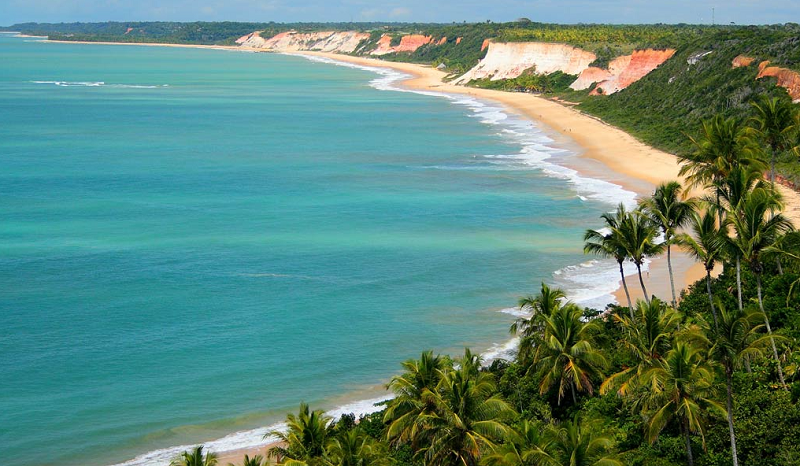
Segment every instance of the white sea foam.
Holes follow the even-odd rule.
[[[61,87],[102,87],[115,88],[138,89],[153,89],[169,87],[169,84],[157,85],[120,84],[108,84],[102,81],[31,81],[31,83],[38,84],[44,84],[53,85]]]
[[[226,452],[259,447],[275,442],[279,439],[274,436],[265,437],[268,433],[277,431],[284,432],[287,427],[285,423],[277,423],[269,426],[232,433],[222,438],[202,443],[206,451],[219,452]],[[152,451],[125,462],[119,463],[113,466],[168,466],[173,459],[182,452],[192,449],[199,444],[187,444]],[[333,417],[334,421],[343,415],[351,413],[358,417],[381,410],[382,406],[375,406],[391,398],[387,396],[376,398],[353,402],[326,412],[329,416]]]

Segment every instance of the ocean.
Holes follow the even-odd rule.
[[[585,177],[568,167],[580,163],[575,148],[495,104],[466,97],[402,91],[396,86],[403,74],[287,55],[179,48],[61,44],[0,33],[0,301],[0,443],[5,466],[58,464],[63,466],[162,465],[184,445],[207,441],[217,450],[257,444],[266,429],[306,400],[315,409],[364,412],[386,395],[382,388],[403,362],[426,349],[458,355],[467,346],[495,358],[512,348],[508,331],[518,296],[536,292],[542,280],[566,288],[571,298],[597,307],[608,301],[616,283],[616,266],[582,255],[582,234],[620,201],[632,203],[633,194],[605,180]]]

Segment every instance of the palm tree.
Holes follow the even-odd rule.
[[[264,459],[262,455],[257,455],[250,457],[245,453],[243,462],[241,466],[264,466]],[[237,466],[232,463],[229,463],[228,466]]]
[[[320,410],[311,411],[307,404],[301,403],[298,415],[288,414],[286,421],[287,431],[272,431],[265,434],[264,438],[276,436],[280,439],[281,446],[272,447],[268,452],[268,457],[275,457],[280,465],[287,466],[303,466],[311,464],[323,464],[326,456],[327,450],[333,438],[332,433],[332,419]]]
[[[603,257],[613,258],[617,262],[623,287],[626,295],[629,311],[633,316],[633,308],[625,277],[623,266],[624,261],[628,258],[627,251],[618,232],[619,227],[628,215],[624,204],[620,203],[615,213],[606,213],[601,216],[605,221],[606,227],[602,230],[587,230],[584,236],[584,253],[589,254],[593,254]]]
[[[759,311],[746,310],[726,311],[719,301],[717,301],[720,319],[717,329],[706,328],[706,332],[713,343],[709,353],[714,360],[722,365],[725,373],[727,394],[726,403],[727,419],[729,428],[733,465],[738,466],[738,459],[733,414],[733,396],[732,377],[735,370],[741,368],[744,361],[763,355],[762,349],[769,338],[758,334],[763,324],[756,323],[764,318]]]
[[[644,401],[649,417],[646,428],[646,437],[652,444],[656,441],[660,433],[669,422],[674,419],[679,423],[682,433],[685,437],[688,465],[693,466],[693,457],[691,445],[691,434],[699,434],[705,446],[705,419],[710,412],[725,416],[725,410],[720,404],[713,400],[714,372],[711,366],[703,358],[701,349],[679,339],[667,354],[643,374],[650,391]]]
[[[643,204],[643,210],[652,222],[660,229],[665,241],[667,254],[667,260],[672,296],[672,306],[676,308],[677,304],[671,258],[671,247],[677,229],[687,225],[694,208],[694,200],[683,201],[681,195],[682,187],[677,181],[667,182],[663,183],[657,187],[652,197],[645,200]]]
[[[782,234],[792,229],[792,223],[780,214],[776,214],[767,218],[768,213],[772,212],[781,207],[779,194],[773,190],[759,187],[752,190],[741,200],[739,208],[740,214],[731,218],[736,234],[736,242],[743,257],[756,277],[758,303],[764,319],[768,334],[772,337],[772,332],[768,317],[764,311],[761,280],[763,272],[762,254],[764,250],[773,245]],[[788,390],[784,378],[783,372],[774,338],[770,341],[776,362],[780,381],[784,388]]]
[[[750,192],[757,187],[763,187],[763,183],[760,172],[751,168],[737,167],[732,169],[722,182],[719,191],[728,213],[729,222],[733,216],[740,216],[739,208],[744,197]],[[736,264],[736,275],[738,308],[743,309],[742,296],[741,269],[741,252],[736,243],[736,238],[728,238],[728,255],[735,258]]]
[[[520,422],[515,428],[510,429],[503,443],[493,448],[491,452],[483,457],[482,463],[486,466],[555,466],[555,459],[551,455],[552,436],[545,435],[543,427],[538,423],[525,419]]]
[[[619,227],[617,231],[628,256],[635,265],[637,269],[639,280],[644,296],[645,301],[649,303],[650,299],[643,280],[641,268],[644,263],[646,258],[660,254],[663,250],[665,245],[656,243],[657,229],[643,213],[639,211],[634,211],[628,215]]]
[[[446,364],[440,356],[434,356],[431,351],[424,351],[419,360],[408,360],[401,364],[406,371],[400,376],[393,377],[387,387],[396,395],[388,404],[383,421],[389,424],[387,432],[389,439],[397,443],[414,442],[419,433],[420,425],[419,420],[431,411],[434,407],[429,394],[435,392],[445,370]]]
[[[171,466],[213,466],[217,465],[218,461],[216,453],[210,452],[206,454],[203,453],[204,446],[200,445],[195,447],[192,451],[185,451],[177,458],[170,463]]]
[[[462,360],[459,368],[444,373],[436,392],[428,392],[425,396],[430,398],[435,407],[431,412],[424,415],[422,422],[421,437],[424,437],[424,447],[419,449],[419,454],[423,455],[426,464],[433,464],[443,466],[476,466],[483,450],[494,447],[495,442],[505,437],[510,430],[504,421],[517,414],[497,393],[497,389],[491,374],[484,372],[476,372]],[[472,358],[471,352],[465,357]]]
[[[775,161],[777,153],[788,148],[791,144],[791,136],[798,131],[798,121],[796,117],[796,110],[790,101],[786,99],[770,98],[766,96],[762,96],[761,100],[751,103],[757,114],[750,119],[754,133],[770,150],[770,182],[774,184],[775,180]]]
[[[540,393],[544,394],[554,385],[558,385],[558,401],[559,405],[567,389],[571,391],[573,403],[577,403],[576,391],[581,392],[593,393],[594,389],[593,379],[603,379],[602,370],[608,365],[605,356],[592,346],[591,334],[596,328],[596,322],[583,322],[581,309],[571,304],[559,308],[545,320],[545,341],[541,351],[537,366],[541,375]]]
[[[623,331],[624,338],[621,342],[623,346],[633,357],[637,361],[636,365],[625,369],[607,378],[601,386],[601,393],[607,393],[610,389],[618,387],[618,395],[623,396],[630,394],[641,378],[642,374],[650,368],[669,351],[672,339],[680,324],[681,314],[655,297],[649,304],[641,300],[637,302],[635,319],[617,315],[614,318]]]
[[[719,187],[721,182],[735,166],[749,166],[759,170],[764,166],[753,147],[751,139],[747,137],[745,129],[738,121],[732,118],[726,119],[719,114],[704,122],[700,139],[690,138],[697,149],[691,154],[678,157],[682,166],[679,172],[680,177],[686,175],[687,180],[693,187],[713,187],[716,197],[716,205],[720,223],[723,222]]]
[[[562,305],[562,301],[566,298],[565,292],[557,288],[551,288],[542,281],[540,293],[536,296],[528,296],[519,300],[519,308],[531,310],[530,318],[521,317],[515,320],[510,329],[511,334],[520,334],[519,360],[524,361],[535,359],[535,355],[531,355],[531,350],[538,350],[541,346],[544,336],[544,320]]]
[[[325,466],[388,466],[391,462],[385,445],[375,440],[364,432],[360,428],[356,427],[337,437],[332,440],[328,448],[328,464]]]
[[[551,431],[549,436],[552,440],[553,456],[556,460],[554,464],[561,466],[622,466],[621,462],[613,458],[612,454],[614,443],[610,436],[596,433],[576,415],[572,420],[564,422],[561,426]]]
[[[721,259],[725,250],[727,234],[724,227],[717,228],[713,207],[701,214],[694,212],[691,217],[690,224],[694,237],[686,234],[681,234],[678,240],[697,260],[703,264],[706,272],[706,285],[711,311],[716,326],[718,321],[711,286],[711,272],[714,268],[717,261]]]

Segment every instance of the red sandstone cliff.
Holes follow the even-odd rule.
[[[755,60],[754,58],[743,55],[739,55],[733,59],[732,64],[732,68],[749,67]]]
[[[675,50],[671,49],[663,50],[638,50],[627,56],[619,57],[609,64],[609,70],[612,76],[605,80],[598,83],[596,87],[592,92],[593,95],[602,94],[606,95],[614,93],[626,88],[635,82],[639,80],[654,70],[674,55]]]
[[[786,89],[794,103],[800,103],[800,73],[784,68],[772,66],[768,66],[770,61],[764,61],[759,66],[759,72],[756,79],[760,79],[764,77],[775,77],[777,80],[777,85]]]
[[[391,46],[392,37],[388,35],[383,35],[379,40],[377,48],[369,54],[378,56],[398,52],[414,52],[420,47],[433,41],[433,36],[426,36],[415,34],[411,35],[406,35],[401,37],[400,43],[396,46]]]

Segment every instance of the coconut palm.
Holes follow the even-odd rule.
[[[333,439],[332,430],[332,419],[320,410],[311,411],[307,404],[301,403],[298,415],[288,414],[286,419],[287,431],[272,431],[265,434],[265,438],[275,436],[279,438],[281,445],[270,448],[267,456],[276,458],[279,464],[285,466],[300,466],[320,464],[324,464],[328,447]]]
[[[401,364],[406,371],[400,376],[393,377],[387,387],[396,395],[388,404],[383,421],[389,424],[387,433],[390,440],[396,443],[413,442],[418,435],[421,427],[420,420],[435,407],[428,395],[434,392],[441,379],[446,366],[445,361],[439,356],[434,356],[431,351],[424,351],[419,360],[408,360]]]
[[[740,216],[739,207],[743,198],[750,192],[757,187],[763,187],[763,182],[760,171],[737,166],[732,169],[722,182],[719,192],[723,202],[723,206],[727,209],[729,222],[735,216]],[[736,267],[736,274],[738,309],[743,309],[742,294],[741,271],[741,251],[736,244],[735,238],[728,238],[727,253],[729,256],[735,259]]]
[[[637,268],[638,276],[643,293],[645,301],[649,303],[650,298],[643,280],[641,267],[644,265],[645,259],[660,254],[664,249],[664,243],[656,243],[657,231],[656,227],[641,211],[634,211],[627,216],[616,231],[619,234],[620,240],[626,251],[627,255]]]
[[[241,466],[264,466],[264,459],[262,455],[256,455],[251,457],[245,453]],[[229,462],[228,466],[238,466]]]
[[[753,107],[756,111],[756,115],[750,119],[753,131],[759,140],[768,147],[770,164],[770,182],[775,183],[775,162],[777,153],[790,147],[793,134],[798,132],[798,122],[796,110],[789,100],[762,96],[760,100],[752,103]]]
[[[675,181],[660,184],[652,196],[643,202],[643,211],[656,226],[660,229],[663,236],[667,254],[667,261],[672,297],[672,306],[676,307],[677,302],[674,281],[671,259],[671,247],[677,230],[687,225],[694,208],[694,200],[683,200],[681,185]]]
[[[709,120],[703,122],[702,134],[700,138],[690,138],[696,149],[692,154],[679,156],[679,161],[682,165],[679,173],[680,177],[685,175],[690,185],[696,187],[712,187],[715,192],[717,212],[720,223],[723,222],[719,187],[722,181],[735,166],[745,166],[760,170],[765,166],[753,146],[751,139],[747,137],[747,131],[738,121],[732,118],[726,119],[719,114]]]
[[[543,425],[527,420],[522,420],[518,425],[509,430],[502,444],[495,446],[490,453],[483,457],[482,462],[485,466],[555,466],[556,460],[551,455],[552,436],[545,435]]]
[[[552,440],[551,447],[555,460],[553,464],[561,466],[622,466],[621,462],[615,459],[612,454],[614,443],[610,436],[598,433],[576,415],[573,419],[565,422],[560,426],[550,431],[549,436]]]
[[[706,285],[711,312],[716,326],[718,320],[711,288],[711,272],[714,268],[717,261],[721,259],[726,249],[727,234],[724,225],[719,229],[716,223],[713,207],[701,214],[696,212],[691,215],[690,226],[693,236],[686,234],[681,234],[678,240],[681,245],[703,265],[706,272]]]
[[[621,202],[614,213],[606,213],[601,216],[607,225],[601,230],[587,230],[584,236],[584,253],[597,255],[601,257],[613,258],[617,262],[622,283],[626,296],[630,314],[633,315],[633,308],[624,273],[623,264],[628,257],[626,249],[618,232],[619,226],[623,224],[625,218],[629,215],[624,205]]]
[[[582,309],[570,304],[557,309],[545,321],[545,340],[536,365],[541,376],[540,393],[544,394],[555,384],[558,388],[558,404],[568,390],[571,392],[573,403],[577,403],[576,391],[592,394],[594,390],[594,380],[603,379],[602,371],[608,364],[602,353],[593,347],[591,334],[596,328],[596,322],[582,322]]]
[[[519,360],[528,361],[536,357],[530,353],[541,347],[544,336],[544,319],[561,306],[566,297],[565,293],[557,288],[551,288],[542,281],[540,293],[536,296],[529,296],[519,300],[519,308],[530,310],[531,316],[527,318],[523,317],[516,319],[510,328],[510,334],[519,334],[521,338],[519,350]]]
[[[772,330],[763,305],[761,280],[763,272],[762,254],[766,249],[774,244],[782,234],[792,229],[792,223],[780,214],[770,214],[781,207],[779,194],[773,190],[759,187],[754,189],[743,197],[738,208],[740,213],[730,219],[736,234],[736,243],[749,267],[756,277],[758,303],[763,316],[768,334],[772,336]],[[784,388],[788,390],[786,386],[782,368],[774,338],[770,341],[776,362],[780,381]]]
[[[647,415],[646,437],[652,444],[656,441],[661,431],[674,419],[679,425],[682,433],[685,437],[688,465],[693,466],[693,457],[691,445],[691,434],[699,434],[705,446],[706,419],[710,413],[725,416],[725,409],[713,399],[714,377],[714,370],[703,357],[703,351],[690,343],[678,340],[663,359],[657,360],[653,367],[647,370],[642,377],[646,380],[649,391],[644,400],[645,411]]]
[[[202,444],[189,451],[185,451],[177,458],[170,463],[171,466],[217,466],[218,460],[216,453],[210,452],[204,454]]]
[[[497,388],[490,373],[472,371],[470,365],[462,362],[458,368],[444,373],[436,392],[426,392],[425,397],[430,398],[435,408],[430,412],[425,414],[422,420],[423,429],[420,436],[424,439],[423,447],[418,450],[418,454],[424,457],[425,463],[443,466],[476,466],[482,452],[494,447],[495,443],[505,437],[510,430],[504,422],[515,415],[514,411],[497,393]]]
[[[391,463],[387,449],[385,445],[375,440],[364,432],[360,428],[356,427],[333,439],[330,444],[327,452],[328,462],[328,466],[387,466]]]
[[[733,414],[733,394],[732,377],[735,370],[740,369],[745,361],[763,355],[762,349],[768,344],[769,337],[758,334],[764,325],[757,323],[764,319],[760,312],[751,310],[743,310],[727,311],[718,300],[717,305],[719,312],[719,324],[717,328],[705,328],[706,332],[712,344],[709,353],[713,359],[721,365],[725,374],[727,396],[726,401],[727,420],[729,427],[731,449],[734,466],[738,466],[738,459]]]
[[[621,328],[624,336],[621,342],[623,346],[633,357],[637,361],[636,365],[624,369],[606,379],[601,386],[601,393],[606,393],[615,387],[619,395],[624,396],[629,394],[640,380],[643,373],[650,368],[669,351],[674,333],[678,330],[681,318],[680,314],[655,297],[649,304],[641,300],[637,302],[636,310],[634,319],[623,316],[615,315],[614,319]]]

